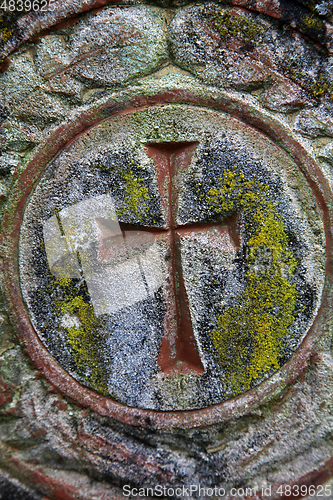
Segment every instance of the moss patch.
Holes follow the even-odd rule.
[[[323,95],[328,94],[331,99],[333,99],[333,85],[329,83],[327,79],[323,74],[324,73],[319,73],[319,75],[315,83],[316,84],[314,84],[310,86],[310,91],[312,95],[316,98],[318,98],[322,96]]]
[[[281,341],[288,333],[294,321],[297,296],[296,285],[289,283],[297,263],[289,246],[283,218],[278,212],[276,204],[268,198],[268,185],[259,182],[258,179],[246,180],[243,173],[234,169],[225,171],[223,178],[219,179],[220,187],[210,189],[205,198],[212,212],[225,214],[239,209],[243,214],[245,232],[248,236],[247,269],[245,274],[246,286],[233,305],[222,306],[222,312],[217,318],[217,326],[211,333],[216,355],[223,368],[227,385],[234,395],[249,389],[257,381],[266,375],[280,368],[281,353]]]
[[[24,8],[19,12],[16,10],[10,11],[0,10],[0,50],[2,49],[8,40],[15,38],[15,36],[20,36],[20,31],[17,26],[17,20],[29,11]],[[4,60],[0,58],[0,65]]]
[[[310,93],[314,98],[318,99],[324,95],[328,95],[333,100],[333,86],[328,80],[326,76],[320,71],[317,76],[315,80],[309,83],[309,75],[304,70],[300,61],[298,60],[291,60],[289,56],[285,59],[285,68],[289,74],[292,81],[299,85]]]
[[[264,29],[258,24],[250,18],[246,18],[235,13],[230,10],[226,10],[218,9],[213,18],[215,26],[223,39],[227,39],[231,37],[239,40],[245,44],[251,44],[261,42],[261,37],[264,33]]]
[[[103,394],[108,395],[107,380],[106,374],[103,368],[103,362],[101,358],[100,340],[97,333],[100,329],[101,323],[95,314],[92,306],[84,301],[82,297],[78,296],[68,301],[61,302],[58,306],[62,314],[68,313],[77,317],[81,326],[74,326],[67,328],[68,343],[71,346],[74,359],[78,373],[82,376],[84,382],[88,382],[90,387]]]
[[[321,33],[324,32],[324,24],[322,19],[320,19],[314,12],[312,13],[307,13],[302,16],[300,22],[299,28],[305,33],[313,31]]]
[[[84,280],[68,278],[55,278],[51,273],[47,264],[44,242],[41,242],[38,254],[40,258],[36,264],[40,267],[44,261],[43,272],[43,277],[39,288],[33,297],[33,301],[41,330],[52,345],[54,341],[53,336],[58,336],[60,329],[66,331],[66,343],[70,348],[73,359],[71,369],[75,370],[80,378],[80,382],[105,395],[109,395],[107,382],[108,378],[108,368],[105,364],[103,357],[106,347],[106,329],[102,319],[96,317],[93,307],[90,303],[87,286]],[[67,315],[76,319],[72,324],[65,325],[62,318]],[[58,347],[56,351],[60,357],[64,358],[64,352],[58,352]],[[40,312],[44,314],[39,317]],[[64,336],[60,332],[60,337]]]
[[[148,189],[142,183],[144,179],[134,176],[133,171],[127,171],[122,174],[122,180],[124,184],[125,201],[123,202],[122,206],[118,209],[117,214],[120,217],[125,214],[130,213],[131,215],[134,214],[139,220],[143,220],[144,216],[147,215],[149,209],[144,200],[149,200]]]
[[[112,154],[101,161],[92,163],[89,168],[91,172],[98,176],[100,180],[100,185],[105,187],[105,191],[111,195],[115,203],[117,216],[120,222],[125,222],[131,224],[149,225],[153,223],[158,209],[158,200],[153,180],[152,172],[148,171],[144,168],[128,154]]]

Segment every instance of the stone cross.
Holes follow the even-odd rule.
[[[58,277],[85,278],[96,316],[107,312],[111,313],[129,305],[144,299],[163,285],[166,304],[166,312],[164,322],[164,334],[159,351],[158,364],[166,376],[175,376],[181,373],[203,374],[204,370],[197,342],[193,330],[188,298],[182,270],[181,241],[189,237],[205,233],[208,245],[217,246],[225,252],[235,253],[241,247],[237,230],[237,217],[233,216],[220,223],[212,223],[176,224],[177,216],[180,176],[181,172],[187,169],[199,143],[178,143],[171,142],[149,144],[145,146],[146,152],[154,161],[159,192],[166,221],[165,228],[142,228],[118,222],[112,199],[107,194],[89,199],[63,210],[44,224],[44,237],[49,266],[53,274]],[[163,275],[164,262],[158,246],[162,241],[166,247],[167,277]],[[98,239],[98,253],[94,250]]]

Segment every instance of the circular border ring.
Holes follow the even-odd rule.
[[[33,157],[21,172],[15,173],[13,186],[4,216],[3,233],[1,238],[3,285],[4,296],[8,302],[12,320],[24,344],[25,350],[39,372],[63,394],[82,406],[87,407],[101,415],[111,417],[126,424],[158,429],[202,427],[226,420],[232,417],[253,413],[257,407],[276,397],[303,373],[315,351],[316,340],[325,330],[325,324],[329,316],[331,306],[330,291],[333,279],[333,261],[331,253],[333,230],[333,209],[327,201],[332,195],[328,182],[317,163],[309,154],[291,135],[288,129],[254,106],[220,91],[213,91],[208,95],[201,90],[165,89],[153,95],[142,95],[142,89],[137,88],[133,91],[123,91],[77,113],[73,119],[57,127],[38,147]],[[162,106],[170,103],[213,108],[227,113],[263,133],[292,157],[300,169],[313,193],[325,227],[327,256],[326,267],[326,280],[320,309],[314,322],[299,348],[280,370],[254,388],[236,397],[208,408],[186,411],[162,411],[146,410],[128,407],[98,393],[82,385],[66,372],[49,353],[38,337],[31,323],[21,294],[18,264],[19,251],[18,247],[20,227],[23,219],[24,208],[31,192],[52,159],[80,135],[106,118],[156,106]]]

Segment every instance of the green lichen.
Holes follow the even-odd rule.
[[[84,300],[80,295],[69,300],[65,300],[58,304],[60,314],[69,314],[75,316],[79,322],[79,326],[74,326],[67,328],[67,339],[68,343],[71,347],[77,371],[81,376],[84,381],[88,382],[88,385],[98,392],[108,396],[107,377],[106,371],[103,367],[103,361],[101,358],[101,344],[98,332],[101,327],[101,322],[96,316],[94,312],[94,308]],[[71,285],[69,280],[62,280],[62,284],[67,287]]]
[[[94,173],[100,171],[109,173],[109,192],[112,193],[117,201],[116,204],[117,206],[116,213],[119,220],[128,219],[133,223],[143,223],[149,215],[149,207],[145,202],[150,199],[148,188],[144,184],[149,182],[143,178],[144,173],[141,167],[135,164],[133,158],[121,158],[121,163],[104,166],[98,163],[90,165],[90,170]]]
[[[314,83],[309,83],[309,78],[307,73],[303,70],[300,60],[295,60],[291,61],[289,56],[286,59],[286,68],[289,74],[292,81],[293,81],[309,92],[313,97],[317,99],[324,95],[328,95],[333,100],[333,86],[328,80],[326,76],[320,71]]]
[[[67,332],[67,340],[68,344],[71,348],[77,372],[81,377],[81,381],[93,389],[102,394],[108,395],[107,376],[107,371],[103,363],[102,354],[105,341],[101,332],[103,325],[101,320],[95,316],[94,308],[79,295],[75,280],[71,279],[59,279],[55,281],[54,286],[63,290],[64,299],[60,301],[56,301],[56,309],[58,313],[62,315],[69,314],[77,319],[78,325],[73,326],[66,328]]]
[[[227,170],[219,181],[220,187],[211,189],[206,196],[211,212],[227,214],[239,210],[243,213],[245,232],[248,236],[248,245],[246,280],[246,287],[233,304],[222,306],[222,312],[217,318],[217,326],[211,333],[216,355],[224,370],[227,385],[234,395],[250,388],[255,382],[271,372],[280,368],[281,353],[281,341],[288,333],[295,319],[295,311],[297,296],[296,285],[289,283],[297,263],[289,246],[283,218],[278,212],[276,204],[267,197],[268,186],[260,183],[258,179],[246,180],[242,172],[237,171],[235,166],[235,170]],[[265,266],[261,264],[263,255],[266,256]]]
[[[141,184],[144,180],[141,178],[135,177],[132,171],[127,171],[122,174],[122,180],[124,184],[124,189],[125,199],[122,205],[117,212],[118,218],[125,214],[134,214],[141,222],[148,213],[149,208],[144,201],[149,199],[148,190],[145,186]]]
[[[324,29],[324,24],[322,19],[315,15],[315,13],[309,14],[308,15],[307,13],[302,16],[299,27],[301,30],[307,32],[307,31],[311,31],[322,32]]]
[[[8,41],[8,39],[12,36],[13,32],[14,31],[7,28],[3,28],[2,32],[1,33],[2,40],[4,43]]]
[[[325,94],[328,94],[331,99],[333,99],[333,85],[329,83],[326,77],[321,73],[319,73],[319,75],[315,83],[316,84],[310,85],[310,91],[313,96],[317,98],[318,98]]]
[[[286,68],[292,80],[302,85],[305,74],[303,73],[301,63],[297,60],[291,60],[289,56],[287,56],[286,59]]]
[[[19,12],[16,9],[12,11],[7,11],[3,9],[0,10],[0,48],[10,39],[14,38],[17,31],[17,23],[18,19],[24,15],[27,11],[23,5],[23,10]],[[0,60],[0,64],[4,61]]]
[[[79,376],[82,383],[102,394],[109,395],[107,382],[108,378],[108,368],[103,357],[106,349],[107,330],[104,321],[96,316],[93,306],[89,302],[89,294],[86,282],[82,279],[70,278],[70,272],[61,272],[62,266],[57,267],[58,278],[53,275],[47,263],[45,244],[41,239],[38,251],[35,255],[35,261],[37,266],[37,272],[40,272],[39,263],[44,261],[42,285],[36,290],[32,299],[37,316],[43,311],[48,311],[40,325],[47,342],[53,345],[54,337],[58,335],[62,338],[65,329],[67,343],[70,348],[73,358],[75,370]],[[65,327],[64,321],[64,315],[68,315],[67,321],[72,320],[72,326]],[[58,209],[52,212],[57,215]],[[56,353],[61,356],[61,351]]]
[[[4,12],[0,12],[0,43],[3,44],[7,42],[13,35],[16,18],[12,18],[12,16],[6,16]]]
[[[214,16],[214,21],[215,25],[223,39],[226,39],[232,37],[238,39],[244,44],[251,44],[261,42],[261,37],[264,33],[264,28],[251,19],[244,17],[230,10],[231,9],[226,10],[218,9]]]

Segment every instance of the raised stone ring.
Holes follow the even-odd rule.
[[[29,330],[72,378],[106,398],[133,408],[159,411],[200,410],[218,404],[253,388],[279,370],[297,350],[313,323],[321,304],[325,272],[325,237],[317,195],[310,190],[297,162],[262,133],[224,112],[180,102],[144,107],[118,112],[107,111],[108,117],[77,136],[45,167],[35,167],[39,181],[28,201],[20,232],[20,285],[32,326]]]

